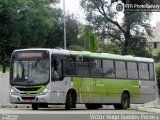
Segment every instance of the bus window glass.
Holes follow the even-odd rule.
[[[116,73],[116,77],[119,78],[127,78],[127,76],[126,65],[124,61],[115,61]]]
[[[103,60],[103,73],[104,77],[111,77],[111,78],[115,77],[115,73],[114,64],[113,60]]]
[[[13,69],[13,81],[11,81],[15,84],[20,85],[30,85],[41,84],[47,82],[49,79],[49,61],[47,60],[36,60],[32,61],[15,61],[12,63]]]
[[[154,68],[153,63],[150,63],[149,66],[150,75],[150,79],[154,79]]]
[[[62,80],[63,74],[63,61],[60,59],[52,59],[51,68],[52,73],[51,71],[52,74],[52,80]]]
[[[91,76],[100,77],[102,77],[102,69],[101,60],[99,59],[91,59],[90,62],[90,68]]]
[[[68,55],[67,58],[66,56],[64,60],[65,64],[64,63],[65,67],[65,75],[76,75],[76,67],[75,64],[76,66],[76,61],[75,57],[70,57],[72,56],[69,57]]]
[[[76,75],[79,76],[89,76],[89,59],[88,58],[84,58],[80,56],[81,57],[76,57],[76,62],[75,66],[76,70]]]
[[[146,63],[139,63],[139,78],[142,79],[149,79],[149,73],[148,64]]]
[[[127,68],[128,74],[128,78],[133,79],[138,79],[138,68],[136,67],[138,67],[136,62],[127,62]]]
[[[11,64],[11,83],[13,85],[33,85],[46,84],[49,80],[49,70],[50,66],[49,61],[49,55],[48,51],[44,51],[34,50],[32,51],[18,51],[13,53]]]

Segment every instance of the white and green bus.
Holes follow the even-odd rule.
[[[137,104],[144,103],[155,100],[156,92],[155,72],[154,67],[154,60],[150,58],[146,58],[138,57],[117,55],[105,53],[93,53],[85,51],[73,51],[58,49],[23,49],[19,50],[15,50],[12,54],[11,60],[10,81],[10,102],[14,104],[32,104],[32,109],[36,110],[41,107],[46,107],[49,105],[65,105],[65,109],[76,108],[76,104],[85,104],[87,109],[97,109],[102,107],[102,105],[114,105],[115,109],[126,109],[130,107],[130,104],[139,103]]]

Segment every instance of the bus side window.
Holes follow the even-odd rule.
[[[140,63],[138,64],[139,68],[139,78],[142,79],[149,80],[149,71],[148,66],[149,68],[148,63]]]
[[[62,79],[63,77],[63,61],[62,60],[58,60],[57,63],[57,73],[59,77],[59,79]]]
[[[53,59],[51,65],[52,81],[53,80],[61,80],[63,77],[63,61],[59,59]]]
[[[151,80],[154,80],[154,67],[153,63],[149,63],[149,67],[150,77]]]

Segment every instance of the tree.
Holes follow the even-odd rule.
[[[138,50],[139,51],[143,49],[140,47],[136,47],[142,49],[134,49],[134,45],[141,45],[141,42],[138,42],[138,44],[136,44],[137,40],[141,40],[141,38],[143,39],[143,43],[146,43],[146,38],[143,36],[137,36],[135,35],[144,33],[143,31],[145,31],[150,37],[152,32],[151,26],[148,22],[148,21],[150,18],[150,13],[146,12],[145,13],[139,12],[129,13],[125,13],[121,24],[117,20],[117,16],[118,16],[117,12],[113,11],[112,10],[112,3],[107,0],[81,0],[81,6],[83,7],[87,14],[87,19],[92,27],[94,31],[96,31],[97,34],[99,38],[103,40],[108,39],[116,44],[120,47],[122,48],[122,53],[125,54],[133,54],[139,56]],[[146,46],[142,48],[144,49],[142,50],[146,53],[144,54],[140,54],[140,56],[143,56],[147,54],[148,57],[150,55],[147,50],[147,46],[146,44],[142,44]],[[130,3],[135,2],[131,0]],[[141,28],[142,31],[140,31]]]
[[[45,43],[46,42],[49,30],[53,27],[54,24],[52,19],[53,19],[55,13],[55,9],[50,7],[50,4],[53,2],[55,2],[55,0],[31,0],[31,2],[26,2],[28,3],[24,6],[27,6],[27,8],[20,11],[19,14],[21,16],[19,20],[19,25],[21,37],[24,40],[20,42],[22,46],[35,47],[44,47]]]
[[[122,52],[122,50],[119,46],[114,43],[104,44],[106,43],[101,43],[100,45],[100,49],[97,51],[101,53],[106,53],[117,54],[121,54]]]
[[[75,43],[68,48],[72,50],[84,51],[84,50],[86,51],[97,52],[99,48],[98,45],[99,47],[99,42],[95,34],[96,33],[93,33],[90,27],[91,26],[86,26],[81,24],[80,26],[79,24],[79,33],[78,38],[77,36],[78,41],[79,42]]]
[[[83,34],[84,38],[84,45],[86,50],[93,52],[97,52],[98,50],[98,48],[99,44],[96,36],[95,33],[93,33],[89,26],[85,26],[84,30],[83,28],[84,36]]]
[[[56,14],[54,18],[54,23],[55,23],[51,30],[50,29],[49,35],[45,44],[45,47],[50,48],[60,47],[63,48],[64,46],[64,36],[63,21],[64,23],[63,18],[63,14],[61,10],[57,10]],[[79,44],[80,41],[78,41],[78,37],[77,37],[79,33],[79,23],[75,17],[73,16],[75,15],[70,14],[66,14],[66,36],[67,48],[68,48],[74,44]]]
[[[0,0],[0,37],[0,56],[1,61],[5,61],[6,57],[10,57],[11,52],[15,49],[21,48],[34,47],[43,47],[46,40],[47,40],[48,32],[52,27],[54,25],[52,19],[54,15],[55,8],[51,7],[51,5],[53,5],[59,1],[57,0]]]
[[[113,43],[105,43],[99,39],[97,38],[96,34],[92,31],[90,26],[86,25],[88,26],[84,25],[81,25],[79,41],[81,41],[81,44],[75,44],[70,46],[69,49],[73,50],[84,51],[96,52],[101,53],[108,53],[117,54],[121,54],[122,50],[119,46]]]

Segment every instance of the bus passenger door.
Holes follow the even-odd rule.
[[[65,86],[64,88],[64,83],[63,78],[64,80],[63,69],[63,58],[62,60],[61,56],[52,56],[51,65],[51,81],[52,81],[51,83],[52,95],[51,99],[52,103],[64,103],[65,98],[64,100],[65,95],[63,94],[65,94],[64,91],[66,91]]]

